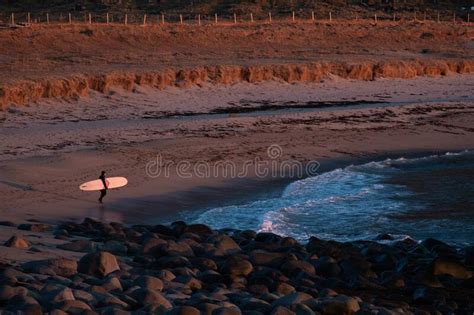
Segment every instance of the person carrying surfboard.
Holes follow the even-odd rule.
[[[102,203],[102,199],[106,196],[108,187],[107,187],[105,175],[105,171],[102,171],[100,176],[99,177],[99,178],[102,182],[104,186],[104,189],[101,189],[100,192],[101,193],[99,199],[97,200],[101,203]]]

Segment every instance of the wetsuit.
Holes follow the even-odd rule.
[[[103,182],[104,188],[105,189],[100,190],[101,196],[100,194],[99,201],[99,202],[103,203],[102,202],[103,197],[105,197],[107,192],[107,187],[105,177],[105,175],[103,174],[99,176],[99,179]]]

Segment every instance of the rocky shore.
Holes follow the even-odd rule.
[[[21,250],[40,255],[42,235],[49,236],[59,243],[53,247],[62,252],[62,257],[19,262],[3,260],[0,266],[0,313],[5,314],[62,314],[66,313],[107,314],[146,313],[187,314],[471,314],[474,310],[474,246],[458,249],[434,239],[428,239],[419,243],[412,240],[391,241],[391,235],[380,235],[377,241],[359,241],[344,243],[322,240],[312,236],[304,245],[294,239],[273,234],[230,229],[214,230],[203,224],[188,225],[180,221],[168,225],[143,225],[127,226],[117,223],[103,223],[87,218],[81,224],[69,222],[54,226],[37,223],[16,225],[10,222],[1,222],[14,234],[2,247],[1,251]],[[33,241],[27,239],[28,233],[40,233]]]

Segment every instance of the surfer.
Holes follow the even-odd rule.
[[[102,202],[102,198],[106,196],[107,190],[108,188],[107,187],[105,175],[105,171],[102,171],[100,176],[99,177],[99,178],[102,182],[104,186],[104,189],[100,190],[100,196],[98,200],[101,204]]]

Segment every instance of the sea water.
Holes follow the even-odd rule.
[[[465,151],[458,153],[450,153],[411,159],[407,158],[389,159],[358,165],[352,165],[293,182],[277,197],[217,208],[208,209],[193,218],[195,222],[206,223],[216,228],[254,229],[260,231],[267,231],[286,236],[290,236],[302,241],[313,235],[320,238],[344,241],[363,239],[374,239],[377,235],[388,233],[396,239],[410,237],[420,240],[431,237],[458,245],[474,245],[474,152]]]

